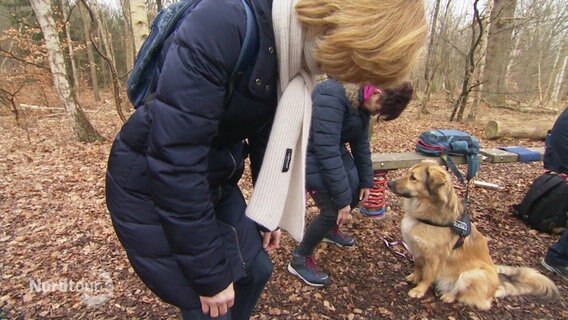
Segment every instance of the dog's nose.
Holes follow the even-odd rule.
[[[389,181],[387,184],[389,189],[392,190],[393,190],[395,183],[394,185],[394,181]]]

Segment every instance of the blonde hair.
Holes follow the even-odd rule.
[[[299,19],[309,31],[315,32],[317,44],[314,55],[320,69],[336,80],[353,83],[370,83],[376,86],[385,87],[393,86],[402,82],[410,72],[416,59],[424,45],[427,35],[427,30],[423,0],[299,0],[295,8]]]

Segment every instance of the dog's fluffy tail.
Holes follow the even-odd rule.
[[[559,291],[555,284],[548,278],[536,270],[528,267],[515,267],[499,265],[497,267],[500,276],[500,284],[495,294],[495,297],[515,296],[522,295],[533,295],[540,296],[545,299],[556,299],[559,295]]]

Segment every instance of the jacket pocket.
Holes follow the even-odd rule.
[[[229,224],[217,219],[218,224],[221,235],[223,238],[225,249],[226,254],[226,258],[231,266],[232,274],[235,281],[241,278],[246,275],[247,266],[239,238],[239,235],[235,226]]]

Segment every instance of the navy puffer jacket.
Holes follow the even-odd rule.
[[[223,101],[229,77],[236,63],[245,31],[245,10],[240,0],[202,0],[184,19],[173,35],[167,40],[158,63],[160,68],[154,99],[137,109],[124,125],[115,140],[109,158],[106,183],[107,204],[117,234],[134,269],[146,285],[163,300],[184,309],[201,308],[198,295],[213,296],[244,275],[248,265],[262,248],[258,226],[244,215],[245,201],[236,184],[243,171],[244,158],[250,153],[252,174],[256,177],[263,157],[276,106],[276,92],[277,66],[271,16],[271,0],[251,1],[258,28],[258,53],[236,84],[227,109],[223,111]]]
[[[311,127],[308,148],[306,170],[307,174],[306,185],[308,190],[329,192],[337,210],[349,205],[356,205],[360,188],[371,188],[373,184],[371,155],[368,135],[369,113],[350,102],[346,94],[344,86],[335,80],[329,79],[320,83],[316,86],[312,95],[313,106]],[[346,148],[347,143],[349,145],[351,152]]]
[[[545,152],[543,161],[545,169],[546,169],[561,173],[568,173],[568,107],[559,115],[554,124],[549,137],[547,137]]]

